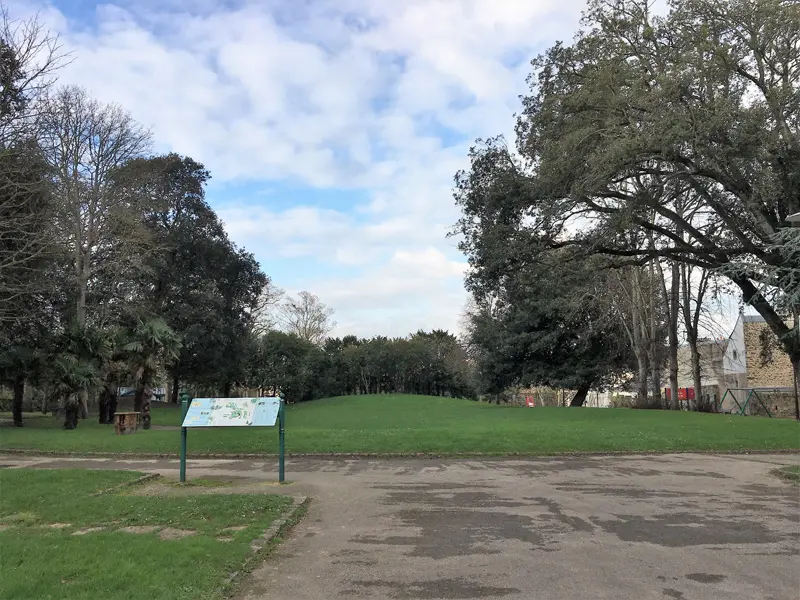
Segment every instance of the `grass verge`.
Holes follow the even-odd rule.
[[[132,495],[129,488],[122,487],[99,496],[92,494],[137,480],[141,473],[112,471],[2,469],[0,473],[0,579],[0,598],[86,600],[101,598],[112,600],[143,598],[157,600],[222,599],[232,586],[231,575],[241,570],[252,556],[251,543],[291,506],[292,500],[284,496],[260,494],[230,494],[163,496]]]
[[[703,451],[707,452],[800,451],[800,424],[791,420],[682,412],[619,409],[529,408],[508,407],[448,398],[401,395],[379,395],[333,398],[288,406],[287,414],[287,453],[294,454],[358,453],[462,455],[540,455],[574,453],[657,452]],[[13,449],[58,453],[161,454],[176,456],[179,448],[179,430],[154,429],[123,436],[115,435],[112,426],[97,424],[95,420],[83,420],[75,431],[60,430],[61,422],[51,417],[27,419],[24,428],[4,426],[0,432],[0,450]],[[275,454],[277,450],[277,428],[219,428],[190,430],[188,440],[189,457],[211,454]],[[159,405],[153,407],[153,421],[156,425],[178,427],[180,419],[179,407]]]
[[[784,480],[800,486],[800,465],[793,465],[791,466],[784,466],[773,470],[772,472],[777,476]]]

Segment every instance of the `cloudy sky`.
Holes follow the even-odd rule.
[[[37,11],[50,28],[59,32],[75,60],[61,72],[60,82],[82,84],[101,100],[120,103],[153,132],[157,150],[172,150],[203,162],[213,175],[206,197],[222,218],[233,240],[253,252],[277,285],[291,292],[310,290],[336,310],[337,333],[404,335],[419,328],[440,327],[456,331],[466,298],[462,283],[465,260],[446,233],[459,216],[450,193],[455,172],[466,165],[467,148],[476,137],[510,133],[531,58],[559,39],[569,41],[577,27],[584,0],[263,0],[259,2],[195,0],[122,0],[110,5],[80,0],[11,2],[16,15]]]

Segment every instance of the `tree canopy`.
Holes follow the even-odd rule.
[[[289,401],[298,402],[324,397],[358,394],[405,393],[476,398],[476,388],[472,369],[465,349],[455,336],[441,329],[428,332],[419,331],[405,338],[388,338],[379,336],[368,339],[346,336],[342,338],[329,338],[320,346],[293,333],[271,331],[260,337],[252,355],[246,382],[250,387],[271,393],[281,390]]]
[[[675,0],[665,16],[652,13],[648,0],[592,0],[573,44],[558,43],[536,59],[516,125],[516,144],[510,149],[501,138],[480,141],[471,151],[471,167],[456,178],[456,198],[464,213],[458,228],[474,271],[471,279],[490,282],[496,292],[519,285],[542,256],[567,250],[575,261],[592,259],[597,268],[635,267],[665,260],[695,266],[724,275],[741,291],[743,300],[762,315],[796,366],[800,360],[799,325],[787,323],[786,314],[797,314],[800,304],[787,301],[788,283],[796,279],[798,264],[791,259],[793,243],[781,242],[786,217],[800,210],[800,4],[787,0]]]

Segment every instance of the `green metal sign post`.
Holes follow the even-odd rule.
[[[186,479],[186,464],[187,442],[187,428],[182,426],[181,429],[180,465],[180,482],[184,483]],[[189,395],[184,391],[181,395],[181,421],[183,424],[189,405]]]
[[[279,483],[283,483],[285,480],[285,465],[284,461],[285,451],[285,400],[281,397],[278,416],[279,428]]]
[[[243,426],[268,427],[278,425],[279,448],[278,463],[278,478],[280,483],[285,483],[285,427],[286,421],[285,402],[282,397],[237,398],[195,398],[190,402],[188,394],[184,393],[181,396],[181,409],[182,415],[180,461],[180,482],[186,482],[187,431],[192,427],[234,427]]]

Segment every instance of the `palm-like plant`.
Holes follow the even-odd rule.
[[[171,364],[178,358],[181,347],[180,337],[169,327],[163,319],[155,318],[145,321],[139,321],[130,333],[129,341],[124,345],[124,351],[135,382],[134,411],[141,412],[142,425],[144,429],[149,429],[151,424],[150,407],[152,390],[159,368]]]
[[[112,351],[112,342],[108,331],[97,328],[74,326],[63,332],[59,337],[48,362],[47,377],[52,385],[54,394],[62,401],[65,409],[65,419],[64,428],[73,429],[77,426],[79,413],[88,413],[88,395],[103,384],[102,373],[105,365],[110,359]]]
[[[64,429],[75,429],[78,423],[80,400],[79,396],[97,388],[102,382],[96,366],[90,361],[75,355],[67,353],[62,353],[53,357],[50,363],[50,377],[53,387],[53,393],[62,400],[65,408],[65,416]]]
[[[129,369],[126,353],[126,331],[121,328],[115,328],[109,331],[109,338],[111,349],[107,360],[103,363],[101,371],[102,383],[98,398],[99,418],[99,424],[109,424],[113,423],[118,401],[118,387],[121,379],[127,376]]]

